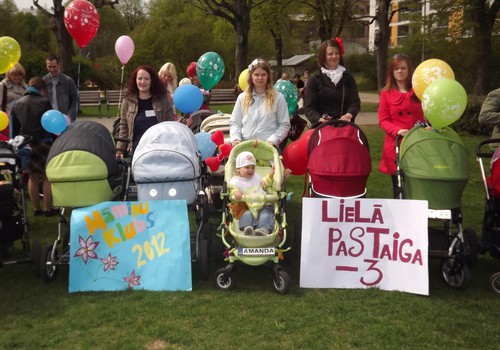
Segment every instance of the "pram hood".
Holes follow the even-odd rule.
[[[367,139],[359,127],[353,123],[335,120],[322,125],[313,132],[309,140],[308,149],[309,156],[307,166],[307,170],[310,175],[312,190],[318,195],[337,197],[359,197],[366,193],[366,185],[371,169],[371,158]]]
[[[142,136],[134,152],[132,163],[132,168],[134,179],[137,184],[144,183],[159,183],[164,182],[187,181],[197,179],[201,176],[201,158],[194,135],[190,129],[186,125],[173,121],[167,121],[155,125],[149,128]]]
[[[463,143],[458,134],[450,128],[446,127],[438,131],[427,129],[418,125],[409,131],[403,139],[401,144],[399,157],[400,167],[404,175],[404,190],[406,198],[428,200],[430,209],[447,209],[460,207],[461,201],[461,195],[469,177],[469,165],[467,152]]]
[[[68,126],[67,130],[55,140],[49,152],[46,165],[46,174],[51,183],[54,200],[54,205],[76,207],[92,205],[104,201],[114,199],[121,191],[122,172],[116,161],[115,150],[115,144],[111,134],[107,128],[99,123],[91,121],[75,122]]]

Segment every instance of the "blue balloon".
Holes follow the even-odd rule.
[[[217,147],[217,145],[212,141],[211,136],[213,134],[206,132],[201,132],[194,135],[197,143],[198,148],[201,153],[202,160],[204,160],[209,157],[213,156]]]
[[[183,113],[189,114],[199,109],[203,102],[203,94],[197,86],[189,84],[184,84],[186,85],[182,85],[176,89],[173,95],[173,101],[176,108]]]
[[[47,132],[55,134],[59,134],[66,130],[67,122],[66,117],[62,113],[57,110],[49,110],[43,114],[41,118],[41,122],[42,126]]]

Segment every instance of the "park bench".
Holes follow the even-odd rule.
[[[99,110],[99,117],[103,116],[102,115],[101,110],[101,91],[99,90],[82,90],[84,91],[79,91],[79,106],[82,107],[89,107],[98,106]]]
[[[236,101],[238,94],[234,92],[234,89],[212,89],[211,92],[210,104],[216,105],[217,104],[221,105],[226,104],[234,104]]]
[[[106,90],[106,94],[107,114],[108,119],[110,115],[109,111],[109,107],[112,106],[117,106],[121,104],[125,96],[126,91],[124,90]]]

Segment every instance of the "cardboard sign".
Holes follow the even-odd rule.
[[[380,199],[339,199],[303,198],[300,287],[309,288],[379,288],[385,290],[395,290],[425,295],[429,295],[428,278],[428,270],[427,201]]]
[[[71,217],[71,231],[69,292],[89,291],[113,291],[131,289],[182,291],[192,290],[191,272],[190,235],[186,200],[159,201],[118,202],[105,202],[89,207],[73,210]]]

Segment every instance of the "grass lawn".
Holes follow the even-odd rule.
[[[477,265],[471,272],[472,281],[469,287],[462,291],[450,288],[441,280],[439,261],[431,260],[429,268],[430,282],[430,297],[424,297],[406,293],[382,291],[375,289],[360,290],[344,289],[299,289],[299,265],[297,259],[285,266],[293,281],[292,293],[282,296],[272,292],[270,274],[266,269],[242,267],[236,270],[237,285],[234,291],[222,292],[213,288],[213,281],[202,281],[193,268],[193,292],[155,292],[135,291],[68,294],[68,266],[62,266],[55,281],[46,284],[33,276],[31,264],[8,265],[0,270],[0,314],[1,324],[0,349],[210,349],[214,348],[261,349],[291,348],[300,349],[495,349],[500,342],[498,328],[500,297],[488,290],[489,275],[500,270],[500,262],[481,255]],[[470,156],[471,176],[462,199],[463,204],[464,226],[474,228],[479,234],[481,230],[484,195],[474,152],[475,146],[482,138],[463,136]],[[364,130],[370,143],[373,169],[367,185],[369,198],[390,198],[392,190],[390,178],[377,172],[383,138],[383,134],[377,126],[365,126]],[[49,244],[56,238],[56,218],[34,217],[29,213],[30,236]],[[303,178],[292,176],[287,183],[288,190],[296,193],[287,211],[290,229],[300,222]],[[213,214],[211,221],[217,225],[221,216]],[[213,262],[211,271],[221,266]]]

